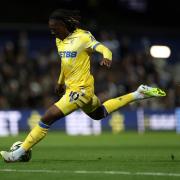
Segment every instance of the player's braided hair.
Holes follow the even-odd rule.
[[[62,20],[65,24],[67,28],[70,32],[73,32],[76,28],[80,26],[80,22],[81,16],[79,14],[81,13],[77,10],[72,10],[62,9],[58,9],[53,12],[52,13],[49,17],[49,19]]]

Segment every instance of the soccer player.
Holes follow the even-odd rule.
[[[80,17],[78,12],[76,11],[61,9],[57,9],[49,16],[49,27],[52,33],[56,38],[56,44],[61,63],[61,69],[58,84],[57,91],[61,97],[56,103],[49,108],[36,126],[31,131],[24,141],[20,148],[12,152],[1,151],[1,155],[6,162],[14,162],[19,161],[22,155],[45,137],[51,125],[56,121],[76,110],[81,109],[89,116],[93,119],[98,120],[104,118],[113,112],[133,101],[153,97],[157,97],[166,96],[165,92],[158,88],[149,87],[141,84],[136,91],[107,101],[101,104],[98,98],[94,93],[94,79],[90,72],[90,60],[91,54],[95,51],[103,55],[100,65],[110,67],[112,62],[112,53],[108,48],[96,40],[89,31],[84,30],[80,28]]]

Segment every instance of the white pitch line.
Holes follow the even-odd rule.
[[[64,173],[69,174],[67,173],[74,174],[100,174],[117,175],[123,175],[140,176],[165,176],[180,177],[180,173],[171,173],[155,172],[136,172],[120,171],[95,171],[79,170],[74,171],[64,170],[39,170],[41,169],[37,170],[31,170],[21,169],[23,170],[15,169],[0,169],[0,172],[9,172],[26,173],[50,173],[54,174],[59,173]]]
[[[127,175],[131,175],[132,173],[131,172],[119,171],[92,171],[80,170],[78,171],[74,171],[74,173],[81,174],[116,174]]]

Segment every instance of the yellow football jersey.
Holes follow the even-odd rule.
[[[64,39],[63,41],[57,38],[56,41],[57,49],[61,59],[61,72],[58,83],[61,84],[65,84],[67,89],[76,89],[89,87],[90,88],[94,88],[94,79],[90,72],[90,57],[93,50],[99,43],[99,42],[95,40],[95,39],[89,31],[87,31],[77,28],[74,32]]]

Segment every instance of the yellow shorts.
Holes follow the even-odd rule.
[[[67,115],[76,110],[80,108],[81,109],[87,114],[94,111],[94,110],[98,108],[101,104],[98,98],[91,90],[87,89],[76,90],[76,91],[68,89],[66,92],[59,101],[58,101],[54,104],[62,111],[64,115]]]

